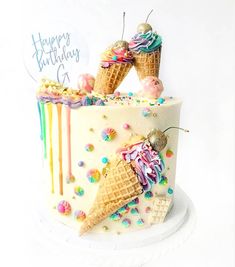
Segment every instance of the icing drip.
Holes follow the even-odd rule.
[[[68,153],[68,174],[67,176],[69,182],[71,178],[72,180],[74,176],[72,174],[71,157],[71,126],[70,121],[71,113],[71,109],[68,105],[66,108],[67,114],[67,141],[68,151],[67,149]]]
[[[38,100],[37,105],[39,114],[40,124],[40,139],[43,140],[43,134],[42,123],[42,119],[41,108],[40,103]]]
[[[164,163],[162,158],[161,157],[160,153],[157,152],[153,150],[151,146],[147,142],[143,142],[131,146],[126,149],[121,151],[121,154],[124,160],[128,162],[133,162],[134,168],[142,185],[145,191],[146,190],[150,190],[153,183],[155,184],[160,182],[161,180],[161,172],[163,171],[164,167]]]
[[[45,104],[42,102],[40,102],[41,110],[41,114],[42,130],[42,135],[44,150],[44,157],[46,160],[47,156],[47,147],[46,132],[46,123],[45,108]]]
[[[52,105],[51,103],[47,103],[48,118],[49,128],[49,164],[51,176],[52,181],[51,185],[52,189],[51,189],[53,194],[54,192],[54,176],[53,159],[53,150],[52,133],[52,116],[53,114]]]
[[[60,194],[63,195],[63,174],[62,157],[62,122],[61,118],[62,104],[57,104],[58,123],[58,140],[59,156],[58,161],[59,159],[59,186]]]

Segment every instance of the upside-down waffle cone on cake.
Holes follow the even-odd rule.
[[[128,62],[125,62],[121,63],[113,63],[111,66],[107,67],[100,66],[97,74],[94,87],[94,91],[103,94],[113,94],[116,88],[119,86],[130,70],[132,66],[132,64]]]
[[[159,48],[155,51],[150,53],[140,52],[142,53],[133,53],[134,57],[134,66],[137,72],[139,79],[141,80],[148,76],[154,76],[158,77],[159,76],[160,62],[161,52],[161,48]]]
[[[82,225],[80,231],[81,235],[88,231],[107,217],[115,212],[120,208],[128,203],[138,196],[144,191],[138,179],[136,174],[133,170],[130,164],[125,161],[120,159],[116,159],[110,163],[106,178],[104,175],[101,181],[99,187],[94,203],[90,210],[88,215]]]

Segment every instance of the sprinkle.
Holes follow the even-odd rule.
[[[94,129],[93,128],[89,128],[89,131],[94,132]]]
[[[172,188],[168,188],[168,194],[171,194],[169,195],[173,194],[173,189]]]
[[[159,184],[162,185],[167,185],[168,181],[167,177],[163,175],[162,174]]]
[[[142,115],[145,117],[147,117],[151,115],[151,110],[148,108],[144,108],[142,111]]]
[[[124,123],[123,126],[124,130],[125,128],[126,130],[130,128],[130,125],[128,123]]]
[[[69,183],[67,184],[75,182],[75,176],[71,175],[72,176],[67,176],[66,178],[66,182]]]
[[[120,213],[116,212],[112,214],[108,217],[113,221],[117,221],[121,219],[122,215]]]
[[[117,134],[115,130],[112,128],[107,128],[103,130],[101,135],[103,140],[106,141],[111,141],[115,138]]]
[[[117,61],[118,57],[115,55],[111,58],[115,61]]]
[[[122,225],[126,228],[130,226],[131,224],[131,220],[127,218],[126,218],[122,221]]]
[[[153,196],[153,193],[151,191],[147,191],[144,196],[144,197],[146,200],[150,200]]]
[[[79,168],[80,167],[84,166],[84,162],[83,161],[79,161],[78,164]]]
[[[165,101],[165,99],[163,98],[158,98],[157,101],[158,104],[163,104]]]
[[[80,210],[76,210],[74,213],[74,216],[77,221],[81,222],[85,220],[86,219],[86,215],[84,211]]]
[[[170,158],[174,155],[173,154],[172,150],[168,149],[167,149],[166,153],[166,157]]]
[[[102,227],[104,231],[108,231],[109,230],[108,226],[104,226]]]
[[[87,177],[89,181],[89,182],[94,183],[98,182],[100,179],[100,174],[99,170],[95,169],[90,169],[87,173]]]
[[[131,93],[130,91],[128,94],[129,97],[132,97],[133,95],[132,91]]]
[[[144,220],[140,218],[140,219],[137,220],[136,224],[140,226],[142,226],[144,224]]]
[[[64,200],[63,200],[60,202],[59,203],[57,207],[58,212],[62,214],[63,215],[67,216],[71,214],[71,205],[69,204],[70,203]]]
[[[84,189],[82,187],[78,186],[77,185],[74,189],[74,193],[79,196],[83,196],[84,194]]]
[[[102,159],[102,163],[106,164],[107,162],[108,164],[108,158],[107,157],[103,157]]]
[[[150,213],[151,211],[151,207],[147,206],[149,207],[146,207],[145,211],[146,213]]]
[[[103,120],[104,119],[107,119],[107,116],[106,115],[102,115]]]
[[[92,152],[94,149],[94,145],[92,144],[88,144],[85,146],[85,150],[89,152]]]
[[[139,212],[140,211],[136,208],[132,208],[130,212],[132,213],[130,214],[137,215]]]
[[[129,208],[130,207],[136,207],[139,203],[139,198],[136,198],[127,204]]]
[[[126,205],[124,206],[119,209],[118,210],[118,211],[121,215],[126,214],[129,212],[130,208],[129,209],[128,205]]]

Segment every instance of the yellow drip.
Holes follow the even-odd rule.
[[[62,104],[58,103],[57,105],[58,121],[58,135],[59,157],[59,182],[60,194],[63,195],[63,175],[62,158],[62,125],[61,116]]]
[[[54,176],[53,159],[53,151],[52,134],[52,103],[47,103],[48,118],[49,128],[49,164],[52,182],[51,187],[52,185],[52,193],[54,193]]]

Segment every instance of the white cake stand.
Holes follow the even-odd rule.
[[[48,210],[44,207],[38,206],[34,219],[36,227],[35,232],[35,238],[41,243],[49,249],[57,252],[61,251],[62,255],[71,261],[70,266],[113,266],[120,266],[124,267],[141,266],[153,258],[165,253],[170,249],[177,247],[189,237],[195,225],[196,217],[195,210],[191,201],[187,196],[182,189],[176,186],[175,193],[174,205],[166,220],[163,224],[154,225],[150,228],[128,233],[122,235],[102,234],[88,234],[81,237],[72,229],[54,220],[50,214],[46,212]],[[78,254],[79,256],[79,265],[78,263]]]

